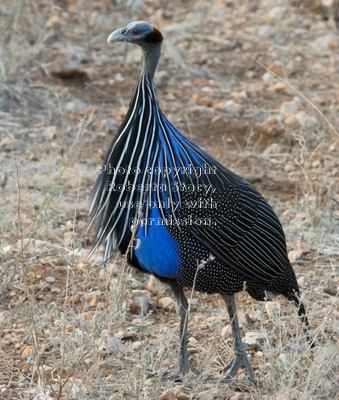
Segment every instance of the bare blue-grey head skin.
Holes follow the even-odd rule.
[[[161,47],[163,39],[162,35],[160,31],[145,21],[134,21],[125,26],[118,29],[112,32],[107,39],[107,43],[114,42],[125,42],[137,44],[142,48],[143,54],[143,67],[142,74],[147,74],[152,80],[160,57]]]

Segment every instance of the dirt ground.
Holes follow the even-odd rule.
[[[329,1],[255,0],[240,2],[233,0],[130,1],[96,0],[2,0],[0,4],[0,296],[0,399],[163,399],[214,399],[313,400],[338,398],[338,365],[339,165],[339,39]],[[280,217],[286,234],[289,252],[308,312],[315,347],[310,349],[300,322],[290,304],[279,297],[265,304],[256,302],[243,292],[236,296],[242,333],[258,384],[252,385],[243,369],[231,384],[220,383],[223,368],[233,357],[232,340],[227,313],[219,297],[190,292],[189,347],[191,363],[201,372],[190,373],[179,382],[165,379],[167,371],[175,371],[178,349],[178,318],[168,289],[147,275],[132,270],[119,255],[107,265],[103,264],[101,250],[87,261],[92,233],[86,231],[91,192],[102,159],[127,109],[140,69],[140,50],[132,45],[118,44],[105,45],[110,32],[136,19],[149,21],[161,30],[165,38],[162,55],[156,78],[159,100],[166,117],[191,139],[227,167],[245,178],[261,191]]]

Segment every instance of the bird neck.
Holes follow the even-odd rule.
[[[142,75],[147,75],[150,80],[153,80],[154,74],[156,70],[160,58],[161,50],[161,45],[154,45],[145,47],[142,48],[143,52],[143,64]]]

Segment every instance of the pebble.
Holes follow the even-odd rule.
[[[264,338],[263,334],[259,332],[248,331],[245,335],[243,341],[245,343],[249,345],[251,345],[258,346],[262,341]]]
[[[267,71],[268,72],[266,72],[262,75],[262,79],[266,85],[267,84],[268,84],[274,81],[275,79],[275,78],[271,73]]]
[[[142,342],[138,341],[133,342],[130,346],[129,349],[133,351],[137,351],[141,349],[143,345]]]
[[[0,150],[2,150],[9,146],[10,145],[15,141],[7,137],[3,139],[0,142]]]
[[[158,71],[156,75],[155,76],[154,80],[156,87],[162,88],[166,87],[169,81],[170,77],[169,73],[167,71],[163,70],[164,71]]]
[[[191,396],[187,394],[181,392],[182,390],[181,386],[180,388],[175,387],[174,389],[168,389],[164,392],[163,392],[159,398],[159,400],[187,400],[191,399]]]
[[[212,400],[216,398],[218,398],[219,393],[217,389],[210,389],[212,390],[207,390],[199,393],[197,397],[198,400]]]
[[[279,361],[282,362],[285,366],[289,366],[291,365],[291,361],[289,359],[288,355],[285,353],[281,353],[278,358]]]
[[[282,153],[282,149],[280,144],[277,143],[273,143],[267,147],[264,151],[263,153],[266,154],[278,154]]]
[[[218,102],[214,104],[214,108],[219,111],[221,111],[229,113],[233,117],[241,116],[242,115],[244,111],[244,107],[241,105],[232,100],[227,100],[229,101],[222,102]]]
[[[244,400],[245,398],[243,393],[238,393],[233,396],[228,399],[230,400]]]
[[[169,297],[164,297],[160,299],[159,302],[161,308],[167,311],[174,312],[175,312],[176,306],[176,304],[173,298]]]
[[[296,117],[294,115],[290,115],[286,117],[285,121],[285,125],[290,126],[288,127],[292,127],[296,125],[297,123]]]
[[[8,322],[9,318],[9,314],[10,315],[8,311],[1,311],[0,314],[0,328],[3,324],[4,325]]]
[[[285,84],[281,82],[279,82],[277,83],[272,86],[272,90],[276,93],[285,93],[287,88]]]
[[[54,139],[56,136],[56,126],[48,126],[42,131],[41,135],[46,138],[49,139]]]
[[[281,106],[280,109],[280,113],[286,116],[290,116],[291,114],[295,115],[296,111],[301,107],[301,100],[298,98],[300,97],[294,97],[293,100],[284,102]]]
[[[247,99],[247,94],[245,90],[244,90],[240,92],[233,92],[232,91],[231,96],[236,103],[242,102],[242,101]]]
[[[302,257],[303,254],[302,251],[298,250],[292,250],[288,253],[288,257],[290,261],[290,262],[294,262]]]
[[[270,38],[274,36],[276,32],[274,28],[272,26],[268,25],[262,25],[258,28],[257,32],[258,36],[265,38]]]
[[[63,19],[58,15],[52,15],[47,21],[45,25],[46,28],[49,29],[53,29],[60,28],[60,27],[63,23]]]
[[[305,288],[307,285],[307,281],[305,277],[306,276],[302,276],[298,278],[297,281],[299,287],[301,288]]]
[[[125,350],[125,346],[121,340],[115,337],[111,337],[106,335],[100,339],[97,352],[101,355],[117,354],[124,350]]]
[[[21,358],[23,359],[27,359],[27,357],[28,357],[34,353],[34,350],[33,346],[28,346],[26,345],[22,347],[21,352]]]
[[[317,37],[317,39],[309,43],[309,45],[315,52],[320,54],[322,52],[328,50],[334,50],[339,48],[339,41],[337,35],[331,33],[321,36]]]
[[[52,62],[48,64],[51,75],[58,78],[67,79],[81,77],[85,77],[86,74],[83,70],[83,64],[88,62],[88,55],[84,49],[80,46],[70,45],[71,46],[62,47]]]
[[[150,308],[150,304],[151,296],[148,290],[132,290],[132,297],[130,302],[129,305],[131,312],[135,313],[139,313],[146,314]]]
[[[310,128],[316,124],[317,122],[317,118],[313,115],[308,115],[310,114],[303,111],[299,111],[295,116],[296,120],[301,127]]]
[[[268,12],[266,17],[269,22],[273,24],[277,23],[285,17],[286,17],[287,9],[286,7],[282,6],[274,6],[276,7],[272,7]]]
[[[49,277],[45,277],[47,278],[45,279],[47,283],[54,283],[56,282],[56,278],[53,276],[47,276]]]
[[[286,164],[284,167],[284,171],[289,172],[295,171],[296,170],[296,166],[292,164]]]
[[[281,306],[279,302],[272,301],[269,301],[265,302],[265,309],[270,319],[272,319],[278,317],[280,314]]]
[[[114,335],[116,339],[127,340],[135,340],[138,336],[137,332],[132,329],[128,329],[124,331],[120,331]]]
[[[152,294],[156,295],[159,293],[163,292],[165,289],[163,284],[153,276],[151,276],[148,283],[147,288],[148,291]]]

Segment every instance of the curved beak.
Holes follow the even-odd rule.
[[[121,42],[126,41],[126,38],[123,33],[120,32],[124,29],[123,28],[119,28],[110,34],[107,40],[107,43],[114,42]]]

